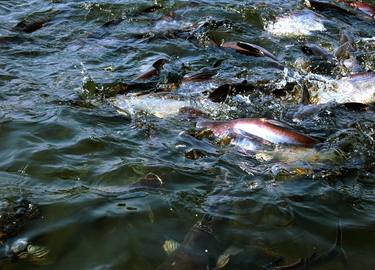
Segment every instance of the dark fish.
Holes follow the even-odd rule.
[[[167,60],[162,58],[160,59],[159,59],[152,64],[152,68],[139,76],[134,80],[146,80],[151,78],[157,75],[159,75],[160,71],[164,65],[167,61]]]
[[[4,36],[0,37],[0,46],[1,44],[14,43],[22,43],[25,39],[22,37],[18,35],[14,36]]]
[[[302,51],[306,54],[316,56],[328,61],[332,61],[333,57],[333,55],[325,49],[315,44],[307,43],[302,45]]]
[[[310,8],[320,11],[333,11],[341,13],[345,15],[355,15],[354,13],[348,10],[334,4],[328,2],[322,1],[309,0],[305,0],[304,2],[307,7]]]
[[[368,110],[369,106],[369,105],[361,103],[355,102],[346,102],[348,103],[343,103],[343,105],[346,109],[354,111],[364,111]]]
[[[267,50],[257,45],[243,42],[226,42],[221,45],[221,47],[226,48],[228,48],[236,50],[236,52],[247,55],[258,57],[267,57],[279,63],[279,59],[277,57]]]
[[[16,235],[25,227],[27,223],[36,218],[40,216],[40,211],[38,207],[26,199],[22,198],[15,201],[6,199],[1,201],[2,207],[0,210],[0,240],[1,242],[7,239]]]
[[[208,98],[214,102],[224,102],[227,98],[229,96],[233,95],[246,93],[252,91],[256,89],[255,85],[247,83],[247,81],[243,81],[245,82],[234,84],[226,84],[222,85],[215,89],[209,94]]]
[[[111,20],[103,24],[102,27],[106,28],[109,27],[118,25],[125,20],[122,18],[117,19]]]
[[[143,93],[143,94],[151,92],[160,91],[157,86],[157,83],[152,81],[148,82],[123,82],[121,81],[109,83],[97,83],[91,80],[87,80],[83,85],[83,89],[89,93],[89,94],[94,95],[100,96],[103,98],[108,98],[113,97],[117,95],[121,95],[131,93]]]
[[[157,268],[159,270],[204,270],[211,269],[214,267],[217,256],[217,248],[218,244],[213,232],[215,221],[211,216],[206,215],[201,221],[194,225],[185,237],[182,243],[170,256],[162,265]]]
[[[341,2],[346,4],[354,8],[359,10],[373,19],[375,19],[375,7],[369,4],[357,1],[338,0],[335,1],[337,2]]]
[[[318,143],[319,141],[311,137],[292,130],[280,122],[272,120],[251,118],[244,118],[242,119],[238,119],[226,121],[201,121],[197,123],[197,128],[206,128],[212,131],[214,135],[220,137],[233,135],[237,136],[242,134],[255,136],[262,139],[275,144],[281,144],[300,145],[310,147]]]
[[[307,105],[311,103],[310,100],[310,94],[308,89],[306,85],[303,85],[302,88],[301,96],[301,100],[300,103],[304,105]]]
[[[128,185],[129,190],[133,190],[132,191],[141,189],[160,188],[163,184],[163,182],[159,176],[153,173],[149,173],[147,174],[137,182],[132,184]]]
[[[203,112],[203,111],[196,108],[190,107],[183,107],[179,109],[179,113],[182,115],[185,115],[189,117],[190,118],[195,118],[207,116],[207,113]]]
[[[336,240],[334,245],[327,253],[320,255],[314,253],[311,257],[299,260],[293,263],[287,265],[277,266],[268,270],[290,270],[309,269],[323,265],[328,263],[332,261],[339,256],[343,263],[346,263],[346,258],[345,253],[342,247],[342,230],[340,225],[338,225],[337,230]]]
[[[186,76],[183,78],[183,82],[193,82],[209,80],[210,79],[217,74],[217,69],[209,68],[204,68],[198,72],[188,75],[190,76]]]
[[[362,71],[362,68],[353,54],[356,50],[355,44],[348,32],[344,31],[342,31],[340,37],[340,44],[341,44],[335,51],[335,57],[342,62],[342,64],[353,72],[359,73],[358,72]]]
[[[141,13],[150,13],[154,12],[163,8],[161,5],[153,5],[142,9],[140,12]]]
[[[40,20],[29,22],[25,20],[23,20],[17,24],[14,28],[17,32],[18,31],[26,33],[31,33],[36,31],[42,28],[43,26],[47,21],[43,20]]]
[[[146,80],[151,78],[159,74],[159,71],[157,69],[153,68],[149,70],[138,76],[135,80]]]
[[[118,25],[124,21],[124,19],[122,18],[117,18],[119,19],[114,19],[107,22],[103,24],[103,25],[93,32],[89,34],[88,33],[88,38],[99,38],[103,36],[108,33],[108,32],[110,28]]]
[[[346,31],[342,31],[340,37],[340,44],[341,44],[335,51],[335,57],[338,59],[346,59],[350,58],[350,54],[355,51],[354,43],[352,39],[348,33]]]

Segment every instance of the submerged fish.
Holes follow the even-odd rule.
[[[190,98],[186,98],[168,93],[152,93],[154,94],[136,95],[118,95],[109,99],[109,102],[117,108],[120,114],[121,113],[132,116],[139,112],[145,112],[156,116],[157,117],[162,118],[174,116],[183,113],[194,112],[194,114],[199,114],[204,115],[219,112],[220,105],[207,99],[197,98],[196,99]]]
[[[162,265],[157,268],[157,270],[200,270],[219,269],[224,267],[229,261],[229,256],[235,254],[239,251],[233,249],[227,250],[220,256],[218,256],[218,251],[219,245],[214,233],[215,226],[217,222],[214,218],[206,214],[201,221],[194,225],[185,237],[182,243],[180,244],[174,241],[166,241],[163,246],[169,257]]]
[[[310,35],[316,31],[326,31],[324,24],[324,17],[321,16],[307,9],[290,14],[289,16],[284,16],[277,18],[275,22],[270,22],[264,29],[276,36],[297,36]]]
[[[206,128],[212,131],[214,135],[220,137],[234,135],[236,136],[241,135],[246,135],[255,136],[268,142],[275,144],[286,144],[308,146],[312,146],[318,143],[316,139],[298,132],[292,130],[281,123],[273,120],[250,118],[245,118],[243,119],[238,119],[227,121],[202,121],[197,123],[197,128]]]
[[[309,258],[300,259],[293,263],[286,265],[278,266],[267,269],[269,270],[288,270],[311,269],[328,263],[339,257],[342,262],[346,264],[346,256],[344,251],[342,247],[342,230],[340,225],[338,225],[336,239],[335,243],[331,249],[327,253],[319,255],[315,253]]]
[[[48,20],[38,20],[29,22],[25,20],[23,20],[17,24],[14,29],[21,32],[28,33],[32,33],[42,28],[47,21]]]

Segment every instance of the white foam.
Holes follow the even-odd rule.
[[[298,12],[285,16],[277,18],[275,22],[270,22],[265,28],[266,30],[274,35],[279,36],[295,36],[310,35],[316,31],[326,31],[326,28],[324,26],[322,17],[313,12],[309,10],[304,10],[299,12]]]

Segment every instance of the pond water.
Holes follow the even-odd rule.
[[[363,72],[375,70],[375,21],[366,15],[341,3],[337,5],[350,11],[351,16],[339,9],[310,10],[300,1],[172,1],[128,1],[0,0],[0,194],[2,202],[25,198],[39,208],[40,216],[26,221],[18,233],[2,241],[1,252],[7,254],[16,240],[25,239],[31,243],[48,249],[48,258],[39,259],[2,256],[0,269],[155,269],[169,258],[162,248],[166,240],[182,241],[194,224],[207,214],[223,221],[214,231],[220,253],[229,247],[237,247],[224,269],[260,269],[281,258],[289,262],[327,252],[335,242],[337,226],[342,228],[342,245],[348,261],[345,267],[337,257],[315,269],[375,269],[375,114],[373,105],[327,103],[318,105],[319,93],[329,90],[326,86],[351,72],[339,63],[334,65],[303,52],[301,44],[317,44],[333,54],[340,45],[340,34],[344,29],[352,37],[356,48],[353,54]],[[213,139],[195,136],[197,118],[184,114],[168,114],[176,108],[167,106],[168,99],[146,102],[121,113],[111,100],[129,85],[133,85],[132,93],[167,91],[205,111],[204,119],[223,120],[245,117],[278,120],[303,133],[318,139],[320,143],[309,152],[296,148],[268,147],[259,153],[237,145],[218,143]],[[253,90],[228,97],[220,103],[210,101],[206,94],[222,85],[240,83],[245,80],[255,86]],[[278,59],[240,54],[231,49],[216,46],[231,41],[247,42],[264,47]],[[162,58],[167,60],[159,74],[147,80],[134,80]],[[214,69],[213,77],[202,81],[180,80],[205,68]],[[310,91],[312,105],[300,105],[300,90],[306,86]],[[163,181],[160,187],[136,186],[139,180],[151,178]],[[31,30],[19,23],[24,20],[28,26],[43,26]],[[155,107],[163,112],[154,114],[146,109]]]

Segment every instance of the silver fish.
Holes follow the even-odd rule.
[[[325,88],[319,90],[319,94],[318,103],[326,103],[334,101],[338,103],[344,103],[353,102],[367,104],[375,102],[375,72],[364,72],[362,73],[357,73],[331,82],[330,86],[328,82],[328,87],[323,87]]]

